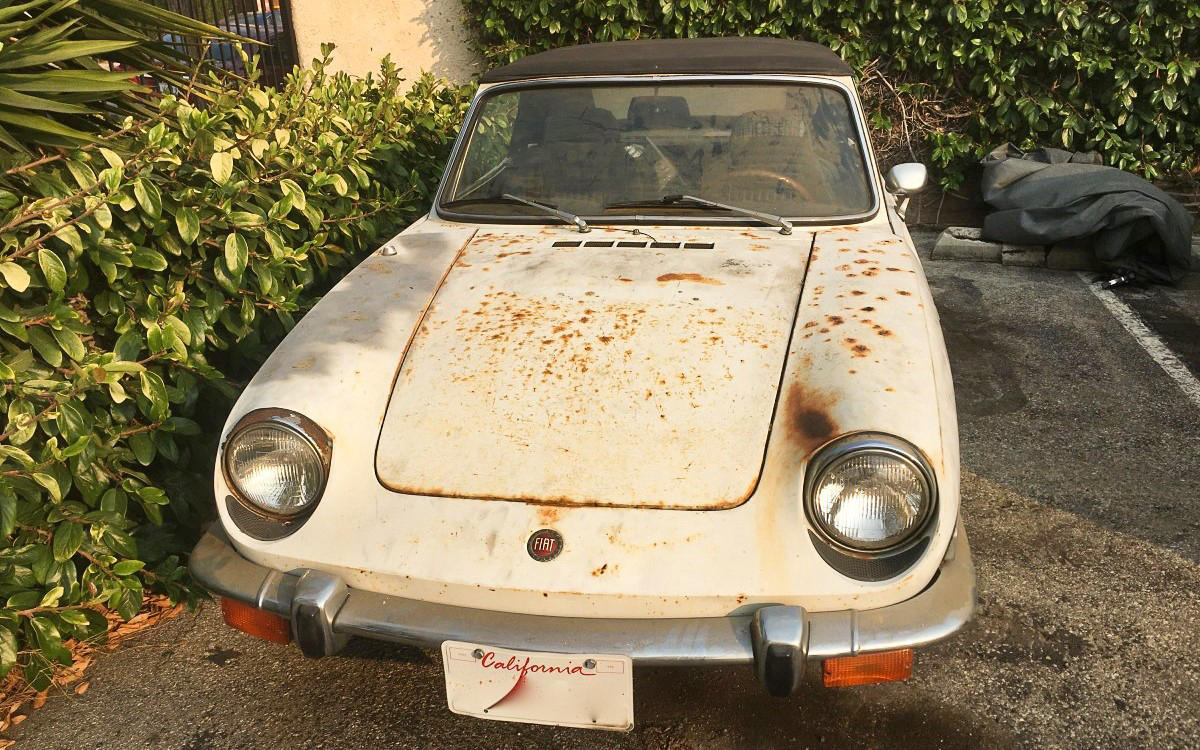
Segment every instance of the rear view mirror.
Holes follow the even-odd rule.
[[[925,165],[920,163],[904,163],[893,166],[885,176],[885,186],[888,192],[904,197],[916,194],[924,190],[927,184],[927,169]]]

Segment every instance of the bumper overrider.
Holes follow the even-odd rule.
[[[799,606],[766,605],[749,614],[704,618],[621,619],[556,617],[481,610],[396,597],[349,587],[335,575],[307,568],[282,573],[241,558],[218,526],[205,533],[188,563],[193,576],[215,594],[288,619],[291,635],[307,657],[335,655],[352,636],[433,648],[448,640],[482,643],[521,651],[623,654],[640,664],[683,665],[754,665],[759,680],[770,695],[787,696],[799,687],[809,665],[819,665],[821,660],[926,646],[955,634],[972,618],[976,598],[974,569],[960,519],[947,556],[932,582],[919,594],[903,602],[877,609],[810,612]]]

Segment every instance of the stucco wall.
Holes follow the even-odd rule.
[[[463,11],[459,0],[293,0],[293,18],[299,61],[304,64],[319,55],[321,43],[331,42],[337,45],[333,60],[335,68],[359,75],[378,70],[379,59],[388,53],[401,68],[406,78],[414,78],[425,69],[454,82],[465,82],[481,69],[478,58],[469,51],[467,44],[468,34],[462,21]]]

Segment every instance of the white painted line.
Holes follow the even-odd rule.
[[[1077,274],[1086,286],[1113,315],[1151,357],[1179,386],[1195,406],[1200,407],[1200,381],[1178,358],[1154,332],[1150,330],[1136,313],[1109,290],[1100,288],[1088,278],[1087,274],[1081,272]]]

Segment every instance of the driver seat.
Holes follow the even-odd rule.
[[[772,182],[769,175],[776,174],[791,178],[812,192],[815,200],[825,199],[811,125],[803,112],[790,110],[757,110],[742,114],[733,122],[727,150],[706,166],[702,181],[703,196],[743,206],[779,205],[792,200],[803,203],[805,199],[780,180]],[[748,177],[730,180],[729,175],[739,173],[763,173],[760,180]]]

